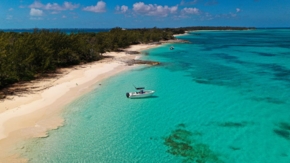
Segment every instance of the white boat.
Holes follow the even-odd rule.
[[[151,90],[143,90],[146,88],[142,87],[134,87],[139,91],[133,92],[127,92],[126,94],[127,98],[133,98],[131,99],[136,98],[142,98],[149,97],[153,95],[155,91]]]

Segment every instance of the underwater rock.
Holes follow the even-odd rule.
[[[134,60],[129,60],[125,62],[129,65],[140,64],[155,65],[159,65],[160,63],[161,62],[151,61],[142,60],[138,60],[132,59]]]
[[[179,124],[176,129],[172,131],[169,135],[164,138],[164,143],[168,148],[167,152],[173,155],[182,157],[184,162],[188,162],[207,163],[221,163],[224,161],[221,161],[218,157],[218,155],[211,150],[208,145],[199,142],[192,136],[196,135],[191,132],[186,130],[184,124]],[[200,134],[197,135],[201,135],[199,132],[196,132]]]
[[[228,147],[234,151],[239,150],[242,148],[231,146]]]
[[[285,130],[275,129],[274,128],[274,132],[278,135],[288,140],[290,140],[290,132]]]
[[[285,102],[281,100],[277,99],[279,98],[265,97],[253,97],[252,100],[260,102],[266,102],[274,104],[284,104]]]
[[[290,132],[290,124],[289,123],[281,122],[279,125],[280,128],[282,129],[289,130]]]
[[[273,130],[274,132],[275,133],[279,136],[288,140],[290,140],[290,124],[285,122],[282,122],[277,125],[278,129],[275,129]]]
[[[247,122],[226,122],[224,123],[219,123],[218,126],[225,127],[245,127],[247,124]]]

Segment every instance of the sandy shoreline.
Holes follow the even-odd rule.
[[[20,145],[23,140],[35,137],[47,137],[47,130],[55,129],[63,125],[63,119],[60,114],[64,106],[76,99],[78,97],[101,85],[102,80],[122,72],[133,68],[135,66],[129,66],[122,61],[133,59],[135,59],[136,55],[131,55],[124,52],[110,52],[103,55],[112,57],[107,59],[83,65],[76,66],[72,68],[65,69],[62,75],[58,78],[49,79],[30,83],[31,87],[36,87],[45,88],[30,94],[25,94],[25,96],[14,96],[11,98],[0,101],[0,163],[5,162],[28,162],[17,155],[17,150],[25,148],[26,147]],[[138,45],[134,45],[124,50],[131,51],[140,51],[158,46],[160,45],[149,44],[142,44]]]
[[[178,34],[172,35],[175,37],[188,35],[190,32],[194,32],[192,31],[184,31],[186,32],[182,34]]]

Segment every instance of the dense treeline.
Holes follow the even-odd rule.
[[[256,29],[253,27],[238,27],[222,26],[215,27],[213,26],[196,26],[192,27],[188,27],[172,28],[166,28],[163,30],[170,31],[174,34],[182,34],[186,32],[184,31],[188,31],[203,30],[243,30]]]
[[[196,26],[192,27],[182,27],[179,29],[183,29],[187,31],[194,30],[241,30],[256,29],[253,27],[239,27],[223,26],[217,26],[219,27],[211,26]]]
[[[121,48],[125,48],[133,44],[156,42],[162,40],[174,39],[173,34],[182,34],[186,31],[199,30],[244,30],[252,28],[230,27],[193,27],[169,28],[135,29],[124,30],[118,27],[112,29],[108,32],[90,33],[74,33],[68,34],[60,31],[42,30],[36,29],[32,32],[25,32],[21,33],[13,32],[0,32],[0,90],[5,87],[16,82],[31,80],[36,78],[47,72],[53,72],[58,68],[65,67],[98,60],[102,58],[102,54],[109,51],[115,51]]]
[[[155,41],[173,39],[173,32],[155,28],[151,29],[129,30],[123,30],[120,28],[114,28],[108,32],[92,33],[74,33],[68,34],[58,31],[40,30],[36,29],[31,33],[0,32],[0,89],[16,82],[31,80],[48,72],[54,72],[57,68],[69,66],[98,60],[102,58],[102,53],[109,51],[113,51],[127,47],[132,44],[145,43]]]
[[[253,27],[238,27],[222,26],[216,26],[218,27],[210,26],[194,26],[192,27],[187,27],[171,28],[161,28],[160,30],[164,31],[162,32],[173,34],[173,35],[178,34],[183,34],[187,31],[205,30],[245,30],[256,29]],[[142,31],[145,29],[132,29],[132,31],[136,31],[137,30]],[[156,29],[155,27],[154,29]]]

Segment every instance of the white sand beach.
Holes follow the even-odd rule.
[[[123,62],[125,60],[134,59],[137,55],[131,55],[124,52],[111,52],[103,54],[104,56],[112,56],[103,60],[82,65],[75,66],[71,68],[66,68],[59,70],[63,73],[56,78],[51,78],[33,81],[27,84],[26,86],[38,88],[38,90],[20,96],[14,95],[10,96],[4,100],[0,101],[0,163],[13,162],[26,162],[27,160],[23,159],[17,154],[17,150],[26,148],[20,144],[23,140],[36,137],[47,137],[47,130],[55,129],[63,125],[64,120],[60,115],[61,111],[63,110],[64,106],[76,99],[78,97],[88,92],[94,88],[102,86],[102,81],[107,78],[121,72],[131,69],[132,67]],[[158,45],[139,44],[141,45],[133,45],[125,51],[140,51],[158,46]]]

